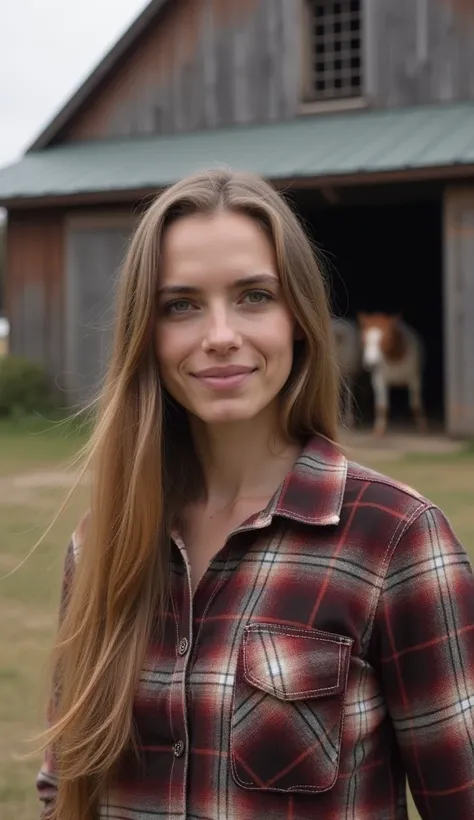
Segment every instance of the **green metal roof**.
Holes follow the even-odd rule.
[[[17,163],[0,170],[0,202],[34,198],[108,192],[149,190],[162,187],[195,170],[225,164],[232,168],[254,171],[272,180],[297,180],[303,178],[345,177],[357,174],[369,175],[395,171],[446,168],[456,165],[474,165],[474,102],[385,111],[353,111],[342,114],[308,116],[268,125],[240,127],[185,134],[131,138],[118,141],[87,142],[58,146],[27,154]]]

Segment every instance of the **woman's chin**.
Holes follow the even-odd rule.
[[[247,401],[226,399],[226,400],[215,401],[193,408],[191,412],[205,424],[234,423],[242,421],[247,421],[257,416],[261,408],[257,407],[255,403]]]

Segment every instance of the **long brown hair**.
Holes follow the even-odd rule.
[[[169,401],[161,387],[154,347],[157,286],[163,233],[172,220],[194,213],[210,213],[223,209],[246,214],[260,224],[273,242],[283,293],[305,339],[295,343],[294,365],[282,398],[283,422],[290,437],[296,440],[318,432],[333,440],[337,438],[339,377],[335,359],[325,283],[313,248],[287,202],[266,182],[250,174],[210,170],[182,180],[158,196],[135,230],[120,277],[112,354],[100,400],[96,425],[85,458],[92,477],[91,506],[80,541],[71,588],[54,651],[54,702],[51,725],[44,738],[54,748],[59,786],[53,817],[59,820],[89,820],[93,816],[121,753],[133,743],[132,710],[135,691],[151,631],[158,628],[168,599],[169,527],[183,485],[175,466],[184,463],[188,474],[199,469],[189,448],[176,457],[181,440],[176,435],[176,424],[187,424],[182,410]]]

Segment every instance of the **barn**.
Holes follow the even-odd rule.
[[[72,406],[85,403],[100,381],[107,355],[115,276],[137,217],[156,192],[191,170],[223,164],[262,173],[290,198],[326,258],[336,312],[351,317],[360,310],[400,312],[423,336],[427,352],[424,391],[429,416],[450,436],[474,436],[474,18],[472,0],[194,0],[153,0],[18,162],[0,170],[0,204],[7,209],[6,305],[13,351],[43,361]]]

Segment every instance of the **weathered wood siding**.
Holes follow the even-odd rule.
[[[474,437],[474,188],[469,189],[448,189],[445,196],[445,283],[444,298],[445,320],[445,354],[446,420],[447,432],[453,435]]]
[[[85,110],[76,117],[65,136],[66,141],[122,137],[185,131],[242,123],[265,122],[292,117],[297,113],[300,100],[301,10],[298,0],[177,0],[171,7],[166,17],[149,30],[115,72],[90,101]]]
[[[303,61],[310,59],[304,11],[305,0],[177,0],[136,43],[134,47],[76,115],[60,139],[70,141],[169,133],[257,122],[269,122],[296,117],[301,111],[306,69]],[[474,1],[468,0],[363,0],[364,40],[364,96],[372,107],[394,107],[474,98]]]
[[[10,352],[46,363],[52,378],[59,378],[64,368],[64,331],[63,286],[64,253],[63,230],[63,218],[61,212],[13,212],[9,214],[7,230],[6,275],[6,311],[11,325]]]
[[[73,220],[67,225],[66,240],[66,275],[65,298],[66,331],[65,335],[66,357],[66,386],[69,402],[73,404],[82,404],[97,394],[107,364],[110,348],[113,313],[113,298],[117,272],[123,260],[128,242],[133,228],[132,216],[115,218],[86,218]]]
[[[366,84],[369,100],[375,107],[394,107],[430,103],[455,101],[474,98],[474,0],[365,0],[368,42],[366,42]]]

